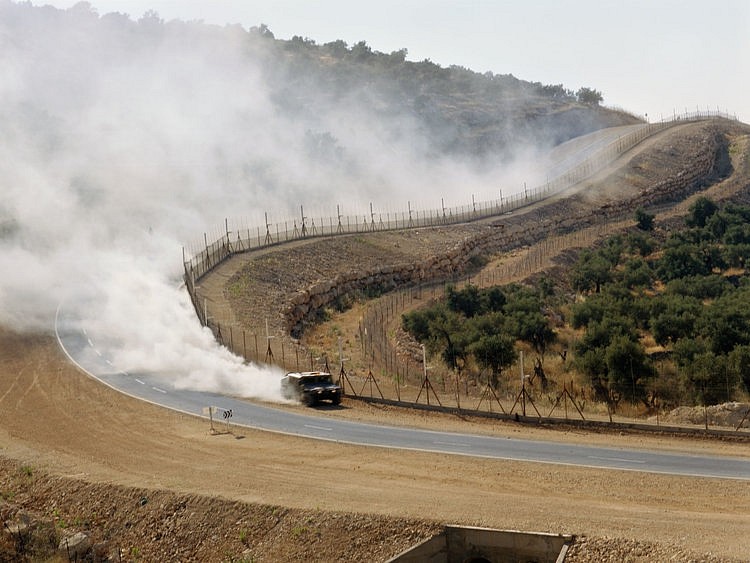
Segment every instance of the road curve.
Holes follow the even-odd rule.
[[[743,480],[750,481],[750,458],[713,457],[620,448],[611,448],[434,431],[419,429],[385,426],[341,420],[320,415],[303,415],[259,405],[216,393],[176,389],[166,377],[155,374],[118,371],[96,345],[95,339],[66,319],[65,313],[59,311],[54,326],[60,346],[69,358],[90,376],[124,394],[184,413],[202,417],[206,406],[217,406],[232,413],[231,424],[263,430],[343,443],[489,458],[699,477]],[[221,411],[216,424],[220,426],[223,422]]]

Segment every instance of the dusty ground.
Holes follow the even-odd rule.
[[[750,550],[750,489],[745,482],[667,476],[378,449],[318,442],[235,427],[231,434],[211,435],[204,421],[124,397],[85,376],[67,362],[51,335],[20,335],[6,329],[0,331],[0,514],[5,522],[20,522],[26,514],[35,522],[54,522],[57,533],[87,529],[106,551],[128,561],[382,561],[432,533],[442,522],[582,535],[569,561],[747,561]],[[344,413],[355,418],[372,418],[439,428],[458,428],[495,434],[673,449],[749,457],[750,448],[744,443],[564,432],[555,433],[496,423],[467,423],[448,416],[430,416],[346,403]],[[6,533],[0,560],[13,560],[16,536]],[[46,540],[43,525],[35,538],[40,545]]]

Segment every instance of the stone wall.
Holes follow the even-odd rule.
[[[355,297],[363,294],[376,292],[381,293],[403,287],[442,280],[466,271],[473,256],[487,253],[497,244],[495,232],[503,229],[488,229],[487,232],[463,241],[444,254],[434,255],[419,263],[406,263],[382,266],[369,270],[351,270],[337,275],[331,280],[322,281],[298,292],[292,297],[284,312],[287,328],[292,335],[298,335],[302,333],[306,321],[316,316],[317,310],[330,306],[338,300]]]

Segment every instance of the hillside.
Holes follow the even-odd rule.
[[[574,93],[560,85],[550,86],[526,81],[509,74],[479,73],[457,66],[445,68],[428,60],[414,62],[406,60],[407,48],[387,54],[375,51],[363,41],[351,46],[339,41],[318,45],[312,39],[296,37],[288,41],[276,40],[268,28],[252,28],[249,36],[262,38],[259,42],[268,48],[266,67],[274,83],[278,102],[293,111],[308,114],[328,111],[336,104],[356,100],[371,107],[384,118],[401,115],[416,120],[419,129],[430,143],[431,151],[450,152],[487,158],[509,158],[517,148],[528,146],[553,146],[573,138],[602,128],[636,123],[640,120],[631,115],[594,104],[581,103]],[[317,96],[311,97],[309,92],[318,92]]]
[[[738,561],[747,551],[748,489],[731,482],[612,471],[466,458],[323,443],[239,428],[211,436],[204,421],[125,397],[81,374],[64,358],[51,336],[28,336],[4,330],[0,334],[0,445],[3,449],[3,517],[11,529],[4,538],[4,557],[10,561],[19,553],[18,530],[28,531],[22,546],[48,550],[61,536],[85,529],[101,551],[118,561],[178,559],[188,561],[383,560],[427,535],[443,522],[507,528],[583,534],[569,560],[592,561],[605,557],[644,562],[676,557],[681,560]],[[579,193],[504,219],[516,243],[533,243],[558,221],[561,229],[573,229],[602,220],[602,203],[608,202],[613,217],[630,214],[627,202],[647,194],[667,220],[669,213],[679,214],[682,198],[707,187],[703,182],[683,186],[685,191],[652,193],[647,189],[700,163],[710,147],[708,162],[717,163],[714,138],[741,139],[746,129],[710,124],[688,124],[652,140]],[[352,262],[370,255],[374,245],[382,262],[394,253],[415,257],[426,250],[437,252],[447,243],[444,230],[416,231],[399,239],[375,238],[374,242],[337,240],[338,246],[290,255],[295,249],[274,249],[283,256],[276,271],[284,273],[283,285],[272,279],[254,281],[276,285],[282,293],[266,293],[261,303],[280,314],[289,293],[303,280],[318,280],[320,257],[341,256]],[[511,424],[473,423],[445,415],[429,416],[346,403],[340,415],[433,428],[483,432],[512,437],[522,435],[611,445],[615,436],[570,432],[551,434]],[[617,436],[618,446],[674,449],[720,455],[747,456],[747,444],[641,436]],[[747,165],[719,183],[707,182],[724,197],[748,197]],[[631,180],[647,175],[643,189],[596,191],[596,185],[612,187],[615,176]],[[667,152],[674,152],[669,169],[648,164]],[[218,270],[215,277],[220,294],[231,276]],[[735,153],[735,163],[747,162],[747,149]],[[342,265],[329,261],[324,271],[333,272]],[[470,236],[471,224],[459,236]]]
[[[165,74],[181,77],[186,56],[194,58],[194,64],[213,61],[219,71],[231,68],[239,82],[223,84],[222,77],[205,76],[221,85],[213,94],[217,99],[238,96],[270,104],[268,110],[303,124],[306,149],[315,157],[345,168],[352,165],[356,141],[329,120],[340,119],[341,113],[376,120],[390,141],[417,136],[422,157],[435,157],[448,154],[501,160],[510,158],[521,147],[554,145],[593,130],[641,121],[632,115],[579,101],[575,93],[560,85],[546,85],[517,78],[509,74],[480,73],[461,67],[444,68],[428,60],[416,62],[407,60],[408,47],[391,53],[380,53],[361,41],[351,46],[340,40],[319,45],[312,39],[297,36],[290,40],[276,39],[271,30],[262,24],[246,30],[238,25],[221,27],[197,22],[165,21],[151,11],[136,21],[118,13],[98,14],[84,1],[66,11],[1,0],[0,11],[9,48],[36,51],[43,47],[22,30],[32,30],[75,52],[82,44],[95,68],[100,60],[110,66],[127,65],[126,73],[148,63],[150,53],[157,59],[166,53]],[[32,103],[23,108],[30,118],[44,120],[46,115],[37,115]],[[90,93],[83,93],[82,101],[89,100]],[[60,96],[71,93],[62,87]]]
[[[612,166],[568,193],[493,220],[489,224],[502,225],[491,252],[507,252],[536,242],[552,235],[573,232],[593,225],[632,219],[635,208],[673,207],[706,184],[728,174],[728,138],[742,133],[746,128],[727,123],[698,123],[681,126],[665,132],[650,140]],[[369,271],[380,266],[436,260],[465,240],[479,237],[488,230],[486,224],[472,223],[462,225],[398,232],[389,232],[308,242],[284,248],[238,255],[203,280],[201,296],[209,297],[217,323],[236,324],[250,332],[257,331],[256,319],[267,319],[274,335],[281,337],[290,333],[286,311],[297,292],[334,277],[336,272]],[[703,169],[698,181],[675,182],[670,189],[665,186],[669,181],[690,178]]]
[[[467,196],[471,187],[497,193],[497,173],[521,150],[546,147],[602,126],[636,122],[634,117],[582,103],[563,87],[406,60],[406,52],[376,53],[366,43],[317,45],[308,39],[277,40],[267,28],[216,27],[196,22],[163,21],[151,12],[136,22],[121,14],[96,14],[85,1],[68,10],[0,0],[0,123],[0,182],[5,197],[0,202],[0,443],[0,561],[75,561],[60,541],[80,532],[92,542],[91,559],[116,562],[384,561],[449,524],[576,534],[569,561],[742,561],[750,551],[750,488],[730,481],[397,450],[307,439],[226,424],[211,432],[208,420],[130,397],[82,373],[62,351],[51,327],[61,301],[118,343],[120,352],[137,352],[139,368],[207,379],[219,372],[225,383],[250,371],[220,348],[197,320],[180,285],[179,245],[230,214],[306,209],[380,199],[387,204],[419,196],[433,202],[445,195]],[[339,272],[375,270],[442,259],[468,242],[483,240],[493,261],[513,264],[523,252],[553,235],[580,234],[579,244],[593,244],[602,232],[630,220],[636,205],[655,210],[666,228],[685,213],[685,201],[704,191],[719,199],[748,197],[748,128],[721,120],[679,125],[648,140],[606,170],[556,198],[483,223],[310,241],[235,257],[199,281],[212,320],[256,336],[265,333],[265,318],[291,363],[292,350],[333,352],[339,334],[354,335],[364,303],[355,295],[307,317],[291,317],[293,298],[307,287],[329,285]],[[748,458],[747,441],[534,428],[524,424],[420,412],[345,400],[340,408],[318,414],[433,429],[586,444]],[[573,258],[564,251],[515,274],[513,279],[563,271]],[[460,273],[483,263],[458,260]],[[356,349],[356,336],[343,345]]]

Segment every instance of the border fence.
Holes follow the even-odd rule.
[[[184,280],[195,310],[202,324],[210,327],[219,342],[249,361],[275,364],[289,370],[301,371],[325,366],[331,372],[327,357],[318,358],[298,344],[281,340],[273,343],[269,336],[211,322],[205,303],[200,304],[196,292],[196,282],[232,255],[305,239],[466,223],[505,214],[555,195],[592,176],[645,139],[668,128],[688,122],[716,119],[737,120],[719,111],[687,113],[669,121],[646,124],[641,128],[617,139],[552,181],[505,198],[468,204],[462,206],[418,211],[409,206],[405,212],[383,214],[373,210],[372,203],[368,214],[344,216],[338,210],[335,217],[309,218],[301,206],[299,218],[253,228],[230,228],[229,220],[225,220],[223,232],[211,242],[205,232],[202,241],[183,248]],[[399,358],[389,339],[387,325],[417,299],[422,300],[427,293],[433,296],[450,282],[458,286],[470,283],[482,287],[512,280],[527,276],[546,260],[565,249],[580,246],[584,238],[606,236],[624,227],[615,221],[592,227],[596,235],[574,233],[550,237],[531,247],[521,259],[492,273],[491,278],[463,276],[428,285],[397,290],[375,301],[367,309],[359,326],[361,353],[370,366],[365,375],[346,374],[342,362],[339,376],[350,394],[369,400],[407,402],[418,407],[421,399],[430,409],[430,392],[438,404],[437,409],[443,407],[422,366],[416,361],[410,365],[408,358]],[[552,409],[546,417],[541,414],[522,383],[519,390],[506,390],[504,398],[484,390],[476,407],[462,404],[457,379],[455,392],[444,408],[453,411],[478,412],[483,400],[488,413],[495,411],[501,416],[526,416],[527,398],[540,419],[548,420],[557,407],[564,410],[568,421],[568,401],[581,414],[577,404],[578,396],[574,388],[565,384],[556,396],[545,397]],[[387,394],[394,399],[385,398],[372,369],[392,381]],[[441,398],[451,397],[443,379]],[[508,413],[505,408],[513,398],[514,391],[519,391]]]
[[[469,204],[454,207],[425,210],[412,209],[409,203],[405,211],[390,213],[375,211],[371,203],[368,214],[342,215],[337,207],[337,216],[315,218],[306,216],[302,205],[299,217],[251,228],[230,227],[229,221],[225,220],[224,231],[211,242],[205,232],[202,240],[183,247],[183,263],[188,290],[194,295],[194,283],[231,255],[298,240],[320,237],[446,225],[470,222],[504,214],[557,194],[590,177],[647,138],[668,128],[685,123],[713,119],[724,119],[736,121],[736,117],[717,111],[686,113],[672,120],[648,124],[613,141],[559,176],[538,186],[526,189],[522,192],[488,201],[473,201]],[[200,307],[196,306],[197,314],[201,316]]]

